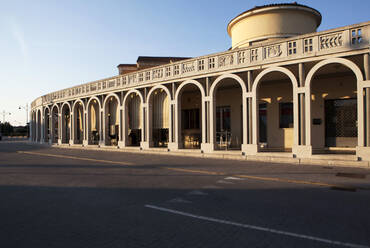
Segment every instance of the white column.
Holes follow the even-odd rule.
[[[58,112],[58,144],[62,144],[62,137],[63,133],[62,122],[62,113],[61,115],[62,110],[61,109],[59,114]]]
[[[206,104],[203,98],[205,97],[201,96],[202,100],[201,98],[201,110],[202,116],[201,114],[202,121],[202,125],[201,123],[202,131],[201,129],[202,135],[202,140],[201,144],[206,143],[206,117],[207,119],[206,114]]]
[[[119,131],[119,137],[118,146],[119,148],[123,148],[126,147],[127,137],[127,106],[124,105],[126,105],[123,101],[123,106],[120,106],[120,117],[119,126],[120,124]]]
[[[207,77],[206,80],[205,91],[205,95],[203,99],[202,100],[202,137],[201,150],[204,152],[212,152],[214,149],[214,143],[211,138],[212,128],[211,122],[212,116],[211,106],[210,101],[211,103],[211,97],[209,96],[210,90],[210,86],[209,77]],[[206,68],[208,65],[208,63],[206,63]]]
[[[252,71],[248,71],[247,78],[247,92],[243,94],[243,139],[242,152],[246,155],[254,155],[257,153],[258,149],[258,145],[255,143],[253,143],[253,129],[254,131],[253,124],[253,95],[251,92],[252,89],[253,75]]]
[[[181,109],[181,92],[178,97],[180,99],[175,99],[177,100],[177,104],[175,108],[174,115],[175,129],[176,131],[174,132],[175,136],[174,138],[176,143],[178,144],[178,148],[183,148],[183,141],[181,135],[182,126]]]
[[[177,110],[176,112],[177,104],[175,100],[171,100],[170,102],[169,109],[169,119],[170,117],[169,126],[169,136],[168,149],[171,150],[177,150],[179,149],[179,145],[177,141],[175,140],[178,140],[178,131],[177,133],[176,130],[179,131],[175,126],[178,119],[176,116]]]
[[[39,142],[40,140],[40,128],[41,130],[40,126],[41,116],[39,116],[39,111],[37,108],[36,115],[36,142]],[[40,118],[40,122],[39,120]]]
[[[84,146],[88,145],[88,129],[87,114],[88,116],[86,109],[83,112],[83,144]]]
[[[44,140],[45,134],[45,122],[44,117],[45,119],[44,113],[44,109],[45,108],[41,107],[40,118],[40,133],[41,131],[40,138],[40,143],[44,143],[46,141]]]
[[[105,146],[105,141],[106,133],[105,128],[106,128],[105,107],[103,106],[99,113],[100,116],[99,117],[100,123],[99,127],[100,131],[99,138],[99,145],[101,146]]]
[[[70,123],[70,128],[69,133],[70,131],[69,143],[70,145],[74,144],[75,136],[75,130],[76,132],[75,128],[76,124],[74,120],[74,116],[76,116],[72,113],[75,111],[71,110],[70,111],[70,119],[69,117]]]
[[[50,112],[50,108],[49,110],[49,128],[48,126],[49,130],[49,144],[52,144],[53,143],[54,135],[53,130],[52,115],[52,110],[53,110],[52,108]]]
[[[365,141],[367,147],[370,147],[370,88],[366,88],[365,91],[365,97],[366,95],[365,102],[365,110],[366,108],[365,117],[364,115],[365,119],[366,127],[365,125],[366,130],[366,134]],[[365,76],[365,80],[370,80],[370,66],[369,53],[365,53],[367,54],[364,54],[364,66]]]

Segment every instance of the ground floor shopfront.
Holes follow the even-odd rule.
[[[72,144],[126,147],[133,146],[143,149],[164,148],[170,151],[185,149],[198,149],[203,153],[210,153],[218,150],[239,151],[245,155],[268,154],[272,152],[284,153],[291,157],[309,157],[315,154],[331,151],[356,154],[358,160],[370,160],[370,98],[369,53],[351,56],[331,58],[287,65],[269,66],[242,71],[228,72],[213,76],[187,79],[181,81],[147,86],[83,97],[41,106],[31,112],[31,141],[61,144]]]

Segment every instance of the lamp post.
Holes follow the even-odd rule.
[[[28,122],[28,104],[24,105],[26,106],[19,106],[19,110],[22,109],[24,109],[26,112],[26,126]]]
[[[4,109],[2,113],[3,117],[3,123],[5,123],[5,116],[10,115],[12,114],[10,112],[6,112]]]

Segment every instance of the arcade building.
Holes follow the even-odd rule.
[[[322,19],[320,12],[310,7],[295,3],[258,6],[244,12],[232,19],[226,28],[232,43],[231,49],[217,53],[194,58],[172,57],[139,57],[136,64],[118,64],[118,75],[54,92],[39,97],[31,103],[31,141],[60,145],[128,148],[145,150],[174,152],[184,150],[201,153],[215,153],[220,152],[238,154],[242,156],[283,156],[297,158],[311,158],[318,154],[351,154],[355,160],[370,161],[370,22],[355,24],[316,33]]]

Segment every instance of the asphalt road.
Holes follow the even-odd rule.
[[[370,247],[370,169],[290,165],[158,155],[137,154],[109,151],[52,148],[20,141],[1,141],[0,146],[0,247],[38,247],[89,247],[228,247]]]

